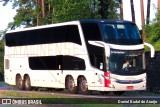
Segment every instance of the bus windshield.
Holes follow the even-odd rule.
[[[137,51],[123,51],[115,50],[111,50],[111,54],[109,59],[108,61],[109,67],[109,71],[113,73],[113,74],[126,75],[136,75],[141,74],[145,72],[145,61],[144,52],[143,50]]]
[[[108,43],[114,44],[125,45],[131,45],[142,44],[142,39],[138,29],[136,25],[132,23],[123,23],[125,24],[119,23],[121,24],[117,23],[113,23],[115,24],[102,24],[102,28],[104,33],[104,41]]]

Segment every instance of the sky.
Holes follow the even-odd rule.
[[[16,10],[12,9],[12,3],[9,2],[6,6],[3,6],[3,2],[0,2],[0,30],[5,30],[6,29],[9,22],[13,22],[13,18],[16,14]]]
[[[6,6],[3,6],[3,2],[0,2],[0,30],[5,30],[7,27],[8,23],[13,21],[13,18],[16,14],[16,10],[12,9],[12,3],[9,2]],[[140,6],[140,0],[132,0],[134,1],[135,17],[136,23],[139,28],[140,30],[141,28],[141,21]],[[124,20],[127,20],[132,21],[131,15],[130,4],[130,0],[123,0],[123,10]],[[156,7],[157,9],[157,0],[151,0],[150,17],[151,20],[155,17],[156,9],[153,9]],[[144,10],[145,16],[146,18],[147,4],[147,0],[143,0],[144,2]]]

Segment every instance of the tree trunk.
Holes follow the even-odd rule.
[[[146,20],[146,24],[149,24],[150,18],[150,4],[151,0],[148,0],[147,5],[147,13]],[[159,1],[160,0],[158,0],[158,1]]]
[[[158,0],[158,11],[160,11],[160,0]]]
[[[102,19],[106,19],[105,10],[105,5],[104,0],[99,0],[100,2],[100,14]]]
[[[120,17],[123,21],[123,1],[121,0],[119,0],[120,6]]]
[[[144,7],[143,0],[140,0],[141,13],[141,17],[142,27],[142,31],[143,41],[146,41],[146,35],[145,31],[143,27],[145,26],[144,13]]]
[[[45,0],[41,0],[42,13],[42,18],[45,18]]]
[[[132,22],[136,23],[135,22],[135,16],[134,5],[133,0],[130,0],[131,10],[132,18]]]

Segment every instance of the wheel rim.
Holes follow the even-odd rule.
[[[22,84],[22,78],[20,77],[18,77],[17,82],[17,87],[20,88],[21,88]]]
[[[27,89],[30,88],[30,80],[28,79],[26,79],[25,84],[25,86]]]
[[[82,80],[81,85],[81,90],[83,91],[87,91],[88,89],[88,85],[86,80]]]
[[[74,82],[72,78],[69,78],[68,86],[69,90],[73,90],[75,86]]]

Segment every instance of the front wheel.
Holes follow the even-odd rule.
[[[85,77],[81,77],[79,80],[79,85],[78,83],[79,91],[81,94],[88,94],[89,90],[88,92],[88,85],[87,81]]]

